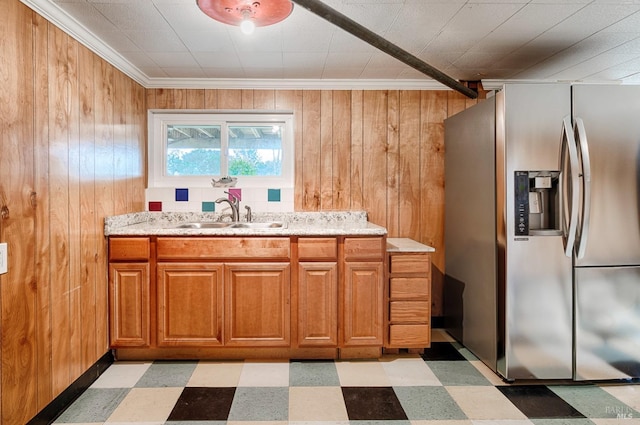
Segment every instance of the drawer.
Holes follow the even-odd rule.
[[[396,277],[390,279],[390,298],[395,299],[428,299],[430,295],[430,289],[431,283],[429,277],[418,277],[412,278]]]
[[[337,242],[336,238],[305,238],[298,238],[298,256],[300,261],[327,260],[337,260]]]
[[[345,261],[365,261],[382,260],[385,249],[383,245],[384,239],[379,237],[377,238],[353,238],[349,237],[344,239],[344,253]]]
[[[190,238],[182,237],[176,238],[157,238],[157,260],[168,260],[177,259],[181,260],[190,259],[235,260],[257,259],[261,261],[266,260],[288,260],[290,256],[290,241],[288,237],[253,237],[231,238],[206,237]]]
[[[392,301],[390,304],[390,322],[395,323],[429,323],[430,315],[430,302],[426,301]]]
[[[389,331],[389,345],[391,346],[407,348],[412,347],[420,347],[422,348],[430,346],[431,338],[431,330],[429,325],[391,325]]]
[[[390,256],[390,273],[421,273],[426,274],[430,273],[430,269],[431,263],[430,258],[430,254],[426,253],[422,254],[394,254]]]
[[[148,237],[124,237],[122,238],[109,238],[109,261],[148,261],[150,254],[150,242]]]

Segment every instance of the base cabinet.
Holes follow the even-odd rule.
[[[298,331],[298,346],[303,347],[336,347],[338,343],[338,305],[337,301],[338,289],[338,268],[336,262],[301,262],[298,266],[298,321],[297,325]]]
[[[345,347],[382,345],[383,339],[383,311],[382,307],[384,302],[383,291],[383,267],[381,263],[373,262],[363,262],[359,263],[345,263],[344,299],[344,317],[343,338]]]
[[[385,249],[382,238],[345,238],[344,247],[344,274],[342,310],[343,323],[342,334],[343,347],[372,346],[382,346],[384,331],[384,273],[383,262]]]
[[[120,359],[201,358],[258,358],[262,357],[327,358],[377,357],[382,353],[385,331],[385,237],[310,236],[306,237],[184,237],[151,236],[137,238],[115,237],[108,242],[111,250],[109,269],[111,345]]]
[[[150,305],[149,282],[149,263],[116,263],[109,266],[110,333],[111,346],[116,347],[145,347],[150,345]]]
[[[429,252],[397,252],[389,254],[388,262],[389,266],[388,305],[388,336],[385,346],[387,348],[425,348],[430,346],[431,340],[431,326],[430,322],[431,304],[431,258]]]
[[[244,264],[225,264],[225,346],[290,346],[290,293],[289,289],[290,275],[290,263],[242,263]]]
[[[158,346],[164,347],[179,346],[214,346],[222,344],[223,302],[223,264],[217,263],[158,263],[157,268],[157,324]]]
[[[148,237],[132,237],[128,238],[111,238],[108,245],[109,267],[109,333],[112,347],[148,347],[151,343],[151,330],[150,267],[150,241]]]

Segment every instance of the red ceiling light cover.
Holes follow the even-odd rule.
[[[289,0],[196,0],[198,7],[208,16],[222,23],[239,26],[247,14],[257,27],[271,25],[281,21],[290,15],[293,8],[293,3]]]

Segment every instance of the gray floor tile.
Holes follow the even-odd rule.
[[[130,390],[129,388],[89,388],[64,412],[57,419],[54,423],[58,424],[65,423],[88,423],[105,422],[126,396]]]
[[[560,419],[530,419],[531,423],[532,421],[534,425],[594,425],[594,422],[586,418],[575,419],[565,418]]]
[[[340,386],[340,382],[334,361],[298,361],[291,362],[289,376],[290,382],[290,386]]]
[[[427,361],[427,364],[443,385],[444,386],[466,385],[467,386],[487,386],[492,385],[471,363],[464,361]]]
[[[549,388],[577,410],[589,418],[602,418],[615,419],[636,418],[640,417],[640,413],[625,404],[601,388],[593,385],[581,385],[579,386],[550,386]]]
[[[228,421],[288,421],[289,387],[238,387],[229,413]]]
[[[197,365],[197,362],[186,362],[182,361],[176,362],[160,361],[162,362],[154,362],[136,384],[135,387],[141,388],[164,387],[182,387],[186,386]]]
[[[394,387],[394,390],[407,416],[411,420],[456,420],[467,419],[467,417],[450,395],[444,387],[433,386],[425,387],[406,387]]]

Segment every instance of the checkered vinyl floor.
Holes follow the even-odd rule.
[[[184,361],[116,362],[56,420],[56,424],[163,424],[186,425],[227,424],[246,425],[252,421],[263,425],[295,423],[302,424],[413,425],[587,425],[640,425],[640,385],[510,385],[503,382],[464,348],[436,329],[432,347],[422,355],[386,355],[379,360],[337,361]]]

